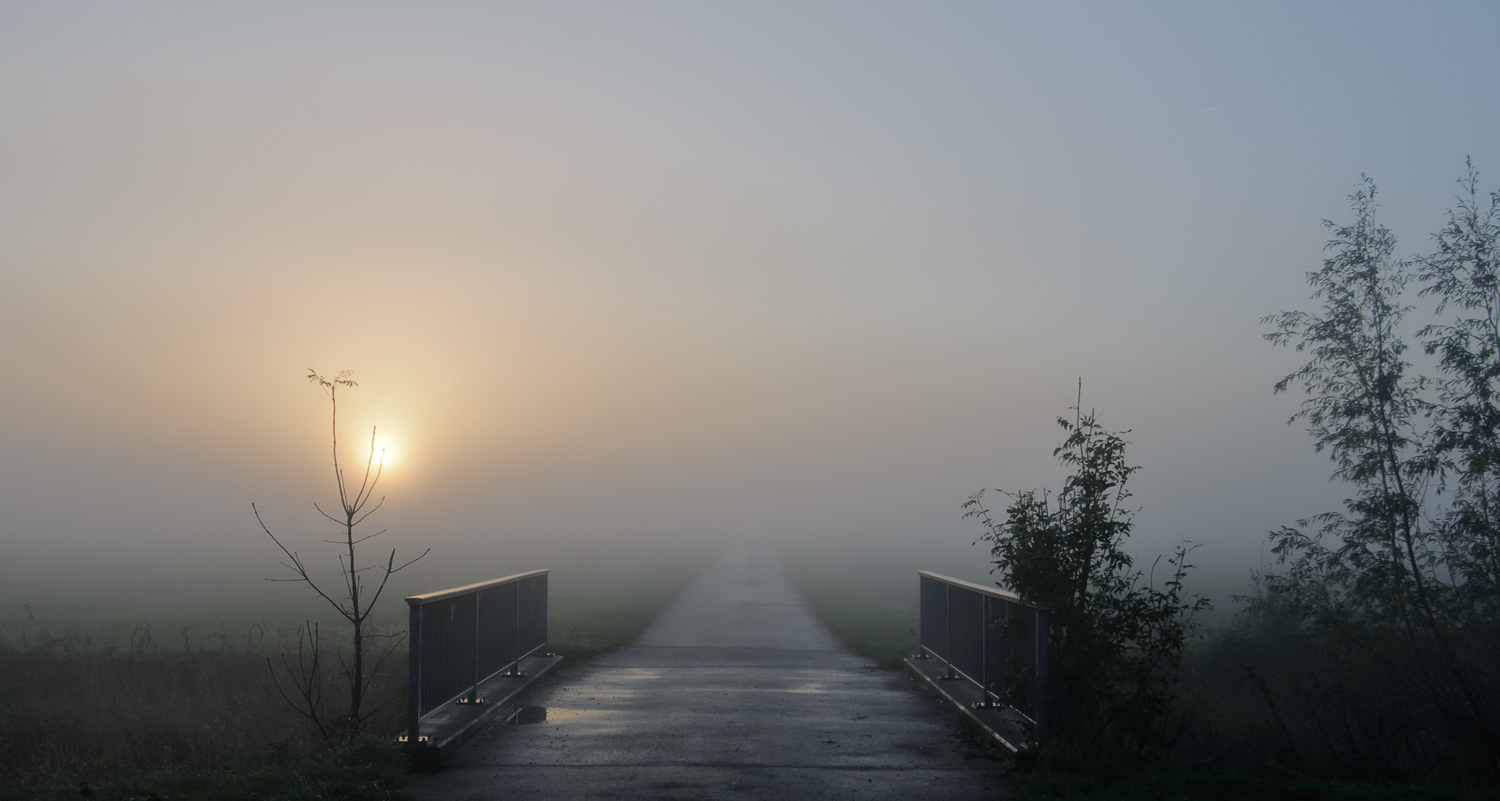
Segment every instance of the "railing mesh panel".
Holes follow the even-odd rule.
[[[943,662],[959,676],[981,687],[992,701],[1010,706],[1036,723],[1040,732],[1046,686],[1047,611],[1045,605],[1026,603],[1006,593],[998,593],[960,581],[923,573],[919,575],[920,619],[920,642],[924,650]]]
[[[410,672],[408,690],[408,733],[420,730],[422,717],[459,698],[477,692],[478,685],[497,674],[518,668],[522,658],[547,650],[548,576],[545,570],[519,576],[407,599],[410,610]]]
[[[983,616],[984,596],[969,589],[950,585],[948,589],[948,653],[945,660],[958,671],[977,683],[982,680],[984,673],[985,639],[985,628]]]
[[[940,658],[947,658],[946,600],[948,584],[924,575],[920,577],[920,610],[919,619],[920,629],[919,640],[921,645]]]
[[[511,667],[518,660],[517,647],[516,616],[519,607],[517,603],[517,582],[489,588],[479,592],[480,616],[479,672],[481,680]]]
[[[548,634],[547,622],[548,618],[548,576],[544,574],[517,582],[519,601],[519,654],[524,657],[546,649]]]
[[[1014,617],[1012,655],[1009,661],[1014,665],[1010,679],[1012,690],[1010,704],[1029,717],[1036,719],[1038,711],[1036,707],[1038,700],[1035,696],[1038,662],[1046,656],[1037,654],[1038,641],[1045,641],[1038,633],[1038,623],[1042,618],[1035,608],[1018,609]]]
[[[475,595],[471,594],[434,602],[421,607],[421,666],[419,714],[425,714],[464,693],[473,683],[475,611]]]

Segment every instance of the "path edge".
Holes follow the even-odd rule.
[[[1026,733],[1019,721],[999,710],[988,708],[975,709],[972,705],[982,700],[979,688],[966,681],[944,681],[943,676],[945,667],[938,659],[902,658],[903,668],[915,678],[917,682],[940,701],[983,732],[990,745],[1017,762],[1025,762],[1033,753],[1027,745]]]
[[[563,657],[558,654],[527,657],[521,661],[521,677],[497,676],[480,685],[479,694],[487,700],[483,706],[464,708],[450,702],[449,719],[440,724],[438,731],[431,739],[419,745],[406,745],[408,763],[414,771],[425,772],[439,769],[456,750],[501,714],[512,710],[514,704],[522,695],[536,686],[540,680],[562,662]]]

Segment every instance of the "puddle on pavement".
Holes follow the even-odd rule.
[[[521,725],[541,723],[547,721],[547,708],[536,706],[523,706],[518,709],[513,717],[511,722],[515,724]]]
[[[605,710],[594,710],[558,707],[522,706],[507,720],[507,724],[518,725],[526,725],[544,723],[559,724],[602,715]]]

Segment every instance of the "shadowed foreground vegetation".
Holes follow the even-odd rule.
[[[47,801],[86,798],[96,801],[130,801],[134,799],[212,799],[216,801],[293,801],[299,799],[318,799],[322,801],[398,801],[411,798],[397,789],[405,777],[404,755],[391,741],[368,737],[334,751],[268,764],[213,770],[194,765],[171,770],[101,779],[36,783],[23,782],[0,784],[0,801]]]
[[[122,622],[104,605],[91,616],[87,610],[71,610],[58,630],[42,609],[18,626],[13,618],[0,645],[0,799],[84,797],[101,798],[400,798],[401,754],[389,743],[404,727],[407,656],[403,648],[393,653],[372,686],[371,736],[352,747],[329,751],[304,719],[279,697],[266,662],[296,648],[298,618],[290,614],[281,625],[228,622],[238,633],[226,632],[223,621],[172,621],[177,635],[170,638],[144,622]],[[571,659],[585,659],[632,642],[681,591],[712,554],[702,549],[654,561],[616,559],[585,576],[567,567],[557,570],[548,601],[552,649]],[[394,620],[403,608],[393,605],[383,619]]]
[[[1039,774],[1021,787],[1014,797],[1018,801],[1192,801],[1202,798],[1222,801],[1490,801],[1500,798],[1500,790],[1434,785],[1405,785],[1314,779],[1292,773],[1251,774],[1218,770],[1173,770],[1135,776],[1112,782],[1095,777],[1056,771]]]
[[[1304,640],[1252,629],[1244,622],[1205,632],[1185,650],[1171,731],[1171,760],[1145,772],[1128,765],[1081,764],[1067,754],[1056,755],[1021,785],[1017,798],[1028,800],[1129,801],[1152,799],[1301,800],[1410,799],[1417,801],[1500,800],[1500,788],[1388,781],[1390,771],[1366,764],[1367,773],[1347,769],[1320,757],[1319,747],[1340,750],[1339,718],[1358,697],[1354,687],[1316,685],[1320,664]],[[917,648],[916,572],[887,565],[844,562],[840,568],[791,556],[785,560],[795,583],[820,619],[849,650],[891,670]]]
[[[88,648],[77,635],[42,634],[30,638],[34,645],[25,651],[6,646],[0,653],[0,777],[10,780],[93,780],[145,771],[173,770],[187,766],[210,771],[238,765],[274,765],[317,750],[320,739],[278,695],[267,668],[267,656],[278,652],[276,646],[239,650],[229,645],[217,650],[178,650],[146,646],[127,651]],[[406,681],[405,659],[395,658],[377,683],[376,697],[388,700],[399,695]],[[377,732],[392,733],[401,725],[402,707],[391,701],[377,720]],[[295,630],[283,630],[282,636],[295,646]]]

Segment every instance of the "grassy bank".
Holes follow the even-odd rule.
[[[659,550],[649,559],[627,560],[602,560],[555,573],[549,600],[550,639],[553,650],[570,659],[588,659],[634,642],[667,606],[671,604],[716,554],[715,548]]]
[[[848,650],[873,661],[882,668],[898,669],[902,659],[917,651],[917,585],[914,570],[899,564],[850,566],[846,561],[834,560],[825,555],[797,549],[783,549],[782,557],[794,586],[811,607],[815,615]]]
[[[269,650],[214,650],[125,652],[87,649],[55,638],[46,646],[24,651],[4,648],[0,656],[0,780],[98,780],[136,773],[194,768],[212,771],[233,766],[273,764],[289,757],[316,751],[321,740],[298,714],[281,699],[272,681],[266,658],[280,655]],[[372,696],[378,701],[398,697],[405,685],[405,660],[392,657]],[[400,703],[392,703],[374,723],[375,733],[392,734],[400,725]],[[338,677],[329,675],[327,692],[336,698]]]
[[[96,606],[77,605],[53,618],[46,608],[13,610],[0,652],[0,799],[71,797],[112,798],[395,798],[400,753],[384,746],[404,725],[405,652],[399,649],[386,660],[372,698],[387,705],[368,730],[374,741],[351,751],[327,753],[315,731],[279,695],[266,662],[296,648],[298,624],[320,611],[315,605],[287,603],[277,618],[220,621],[183,615],[164,625],[120,613],[119,604],[101,603]],[[556,564],[549,589],[549,625],[552,648],[572,659],[586,659],[633,641],[713,556],[708,548],[646,559],[610,558]],[[325,702],[348,702],[335,661],[325,686]],[[329,621],[321,626],[330,651],[345,635],[344,628]]]
[[[322,801],[400,801],[411,798],[398,789],[405,777],[404,758],[398,747],[386,739],[371,739],[334,752],[281,761],[271,764],[216,770],[190,766],[129,775],[91,779],[48,777],[0,784],[0,801],[60,801],[84,798],[94,801],[189,801],[301,801],[307,799]]]

